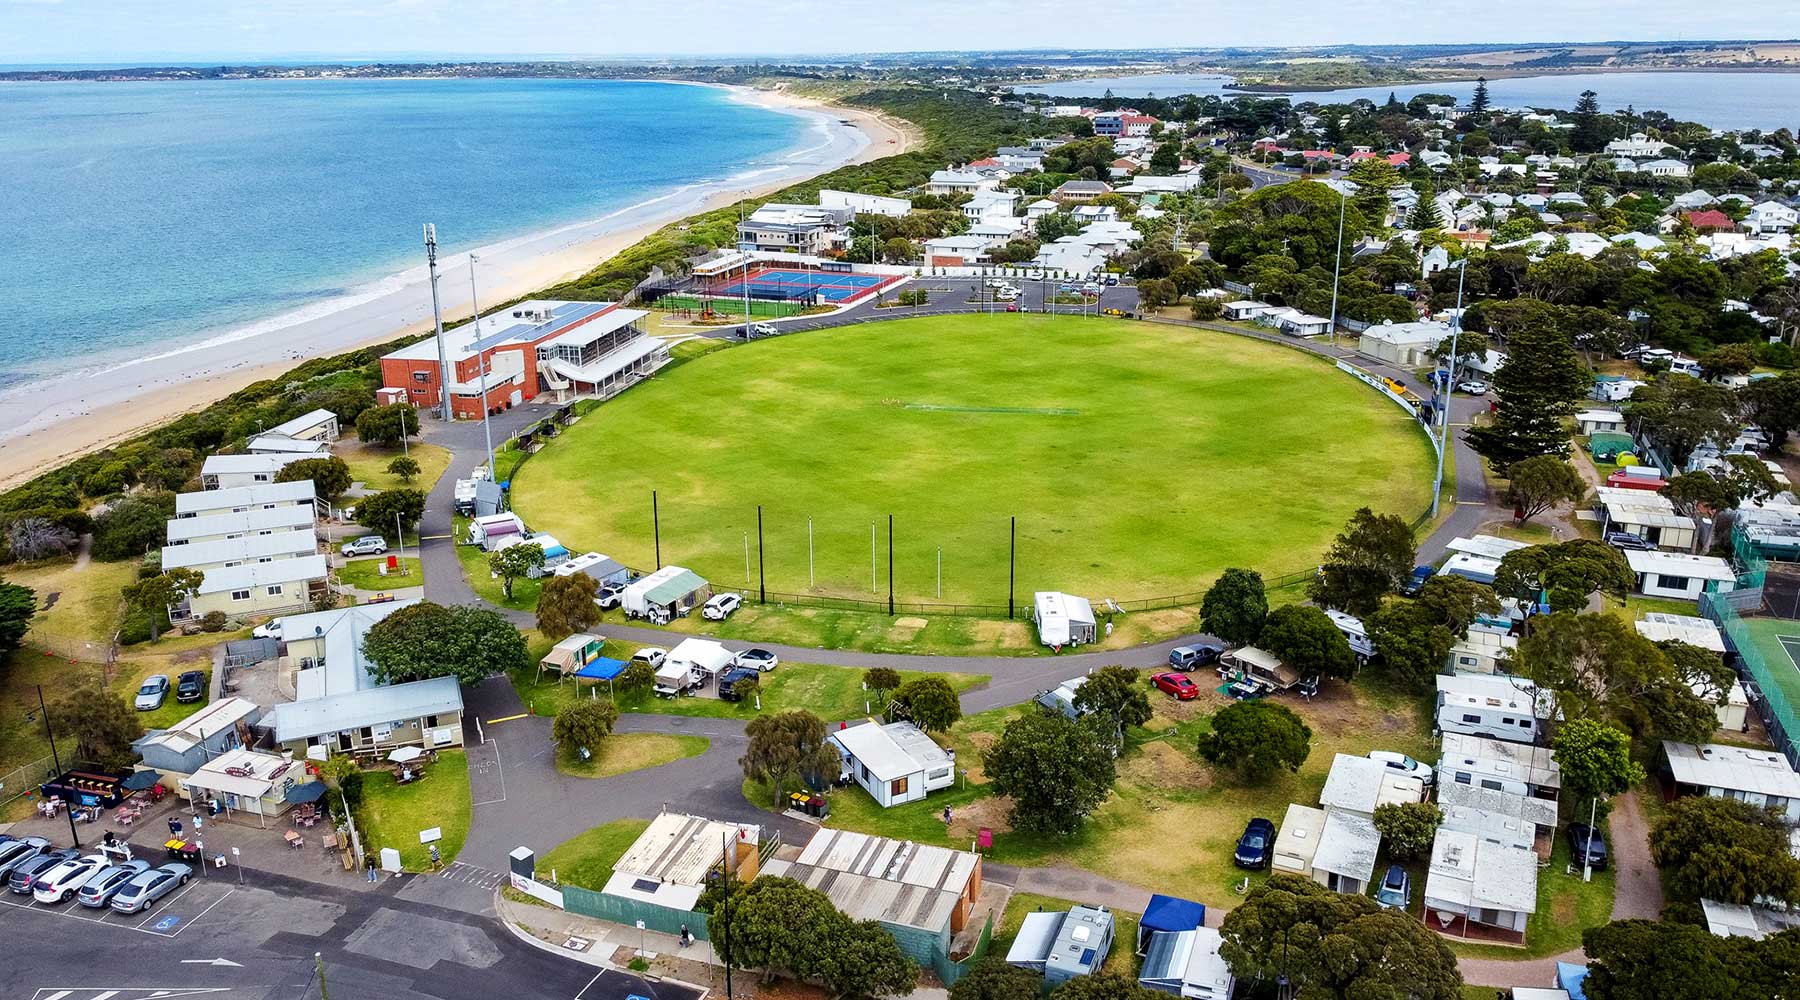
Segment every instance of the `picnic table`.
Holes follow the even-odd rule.
[[[288,842],[289,846],[297,849],[303,846],[303,840],[301,836],[297,831],[290,829],[283,834],[285,840]]]

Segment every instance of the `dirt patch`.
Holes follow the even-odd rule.
[[[995,620],[980,620],[975,623],[973,631],[974,638],[979,642],[996,644],[1003,648],[1016,649],[1028,648],[1030,641],[1030,631],[1023,623]]]
[[[972,840],[984,826],[998,835],[1011,832],[1012,828],[1007,818],[1012,802],[1009,797],[986,797],[953,809],[949,832],[953,841],[961,839]]]
[[[910,627],[902,624],[907,621],[919,621],[919,619],[900,619],[887,632],[888,638],[892,641],[900,643],[908,642],[915,638],[921,630],[923,626]]]
[[[1212,769],[1197,766],[1192,758],[1165,739],[1143,744],[1139,752],[1127,758],[1120,769],[1120,780],[1160,792],[1168,791],[1199,792],[1208,790],[1213,787]]]
[[[916,617],[901,617],[896,619],[894,627],[918,630],[925,628],[929,623],[927,619]]]
[[[179,665],[202,661],[210,663],[212,658],[212,650],[207,648],[196,648],[176,653],[172,659],[172,663]]]
[[[1554,921],[1559,926],[1568,926],[1576,921],[1578,914],[1577,898],[1574,893],[1554,895],[1552,910]]]

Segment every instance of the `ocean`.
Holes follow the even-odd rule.
[[[1661,110],[1679,119],[1699,122],[1715,128],[1800,128],[1800,73],[1704,72],[1619,72],[1493,79],[1488,83],[1491,102],[1501,106],[1571,108],[1582,90],[1595,90],[1603,109]],[[1078,98],[1103,96],[1109,90],[1117,97],[1170,96],[1182,94],[1239,96],[1246,92],[1226,89],[1232,78],[1215,74],[1159,74],[1089,79],[1049,85],[1031,84],[1020,89]],[[1466,102],[1473,92],[1473,81],[1356,88],[1269,96],[1291,96],[1294,101],[1346,102],[1361,98],[1384,102],[1391,91],[1403,102],[1420,93],[1444,93]]]
[[[694,186],[743,187],[786,169],[819,141],[819,121],[743,103],[718,87],[616,81],[444,79],[244,82],[0,84],[0,338],[9,359],[0,386],[199,342],[274,316],[320,308],[379,288],[403,270],[423,266],[421,223],[435,222],[443,257],[507,239],[618,213]]]

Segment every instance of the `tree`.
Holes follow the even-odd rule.
[[[358,524],[383,534],[388,530],[398,527],[402,530],[415,527],[423,515],[426,498],[424,491],[408,488],[385,490],[360,499],[357,503],[355,517]]]
[[[1569,720],[1557,732],[1552,741],[1553,755],[1561,770],[1563,788],[1576,800],[1610,797],[1628,790],[1646,777],[1643,767],[1631,758],[1630,736],[1624,731],[1590,718]]]
[[[1715,708],[1693,690],[1689,679],[1663,650],[1639,634],[1625,620],[1608,613],[1584,614],[1561,611],[1535,617],[1530,632],[1519,640],[1512,667],[1543,690],[1552,691],[1565,725],[1582,718],[1611,720],[1635,736],[1689,742],[1703,742],[1716,726]]]
[[[1764,998],[1791,996],[1793,983],[1800,980],[1800,930],[1790,930],[1759,940],[1742,936],[1718,937],[1701,925],[1638,919],[1613,922],[1583,931],[1583,950],[1587,956],[1589,973],[1582,986],[1590,1000],[1716,1000],[1723,997]]]
[[[403,436],[409,437],[416,436],[419,430],[417,412],[411,404],[397,403],[367,409],[358,415],[355,422],[358,436],[363,442],[387,445],[400,441]]]
[[[759,875],[753,882],[732,891],[729,905],[715,908],[709,919],[710,934],[734,965],[764,970],[765,983],[782,974],[798,980],[822,977],[830,966],[837,937],[845,931],[849,921],[823,893],[791,879]]]
[[[1268,609],[1265,587],[1260,573],[1252,569],[1227,568],[1208,589],[1201,602],[1201,629],[1235,646],[1254,642],[1261,633]]]
[[[1430,610],[1418,602],[1389,598],[1364,622],[1375,653],[1377,664],[1405,686],[1417,690],[1429,690],[1457,639],[1451,630],[1436,619]]]
[[[909,240],[897,237],[886,240],[881,247],[881,255],[888,264],[905,264],[914,261],[918,255],[914,244]]]
[[[576,572],[565,576],[553,575],[544,580],[537,607],[537,624],[539,632],[552,639],[558,640],[593,627],[601,620],[600,610],[595,602],[598,591],[598,581],[585,573]],[[511,548],[533,548],[541,550],[538,546],[516,545]]]
[[[1563,503],[1579,501],[1585,494],[1585,482],[1569,463],[1553,455],[1539,455],[1514,463],[1507,471],[1509,481],[1506,500],[1513,505],[1522,523]]]
[[[1660,446],[1676,466],[1684,466],[1696,448],[1710,440],[1727,441],[1740,429],[1736,396],[1725,387],[1683,375],[1664,372],[1649,384],[1637,387],[1628,404],[1629,415],[1640,431]]]
[[[1590,594],[1598,592],[1614,596],[1622,600],[1635,584],[1635,577],[1624,557],[1617,549],[1593,539],[1576,539],[1568,542],[1531,546],[1505,553],[1495,576],[1494,591],[1521,601],[1534,601],[1543,596],[1554,611],[1572,610],[1585,607]]]
[[[470,606],[449,606],[423,602],[392,613],[369,629],[363,640],[363,651],[370,664],[370,675],[384,684],[442,676],[455,676],[461,684],[472,685],[497,674],[524,669],[530,664],[524,637],[498,611]]]
[[[739,762],[747,779],[768,782],[772,787],[774,804],[782,803],[788,780],[798,777],[812,776],[835,777],[841,766],[841,757],[827,740],[824,723],[815,715],[805,710],[795,709],[758,716],[745,727],[748,743],[745,754]]]
[[[1469,112],[1465,119],[1469,125],[1478,126],[1486,124],[1490,105],[1490,101],[1485,77],[1478,77],[1469,107]]]
[[[1573,110],[1574,126],[1569,134],[1570,146],[1574,152],[1597,153],[1604,145],[1606,137],[1601,119],[1597,94],[1591,90],[1584,90],[1579,96]]]
[[[395,458],[387,464],[386,471],[400,478],[403,482],[410,483],[421,471],[421,467],[418,461],[407,455],[403,455]]]
[[[198,590],[203,580],[202,572],[187,568],[174,568],[153,577],[147,578],[122,588],[123,595],[130,605],[149,614],[152,622],[151,637],[154,642],[160,632],[160,625],[168,620],[168,610],[184,601]]]
[[[1143,987],[1135,979],[1117,973],[1099,972],[1086,975],[1075,976],[1059,985],[1049,993],[1052,1000],[1154,1000],[1168,995]]]
[[[1465,637],[1469,628],[1478,618],[1497,616],[1503,611],[1502,605],[1493,588],[1458,575],[1434,575],[1423,585],[1416,603],[1427,610],[1457,638]]]
[[[1264,780],[1284,768],[1295,773],[1310,753],[1311,729],[1291,710],[1270,700],[1235,702],[1221,709],[1213,716],[1211,729],[1200,737],[1198,749],[1201,756],[1214,765],[1236,771],[1243,779]]]
[[[1139,304],[1143,311],[1153,313],[1176,301],[1178,294],[1172,282],[1167,279],[1156,278],[1140,280],[1137,285]]]
[[[1030,712],[1007,723],[999,739],[983,753],[983,766],[996,795],[1012,798],[1009,820],[1017,830],[1071,836],[1106,797],[1116,777],[1115,758],[1090,729],[1058,713]]]
[[[1102,719],[1109,723],[1105,735],[1116,747],[1126,726],[1144,726],[1153,715],[1147,689],[1141,682],[1137,669],[1118,665],[1108,665],[1092,672],[1077,686],[1073,704],[1078,713],[1086,717]]]
[[[912,993],[918,980],[919,968],[900,948],[894,936],[873,919],[853,922],[846,919],[844,926],[833,934],[828,963],[820,978],[833,997],[848,1000],[902,996]]]
[[[1291,604],[1278,608],[1268,614],[1258,645],[1275,655],[1302,679],[1337,678],[1346,680],[1354,677],[1358,664],[1347,638],[1321,609],[1310,605]]]
[[[865,670],[863,676],[863,685],[871,694],[871,700],[885,710],[885,706],[894,691],[901,686],[902,681],[898,671],[888,667],[872,667]]]
[[[1467,443],[1491,462],[1503,467],[1539,455],[1566,455],[1568,437],[1561,421],[1590,388],[1592,381],[1575,350],[1571,339],[1543,311],[1553,308],[1538,303],[1539,316],[1509,335],[1507,357],[1494,376],[1493,390],[1498,397],[1491,424],[1472,427],[1464,434]]]
[[[1387,852],[1400,860],[1414,860],[1428,856],[1432,848],[1437,830],[1443,819],[1443,813],[1437,805],[1425,801],[1378,805],[1373,815],[1373,823],[1384,839]]]
[[[9,550],[15,561],[32,562],[65,556],[76,548],[78,540],[74,532],[43,517],[24,517],[14,521],[7,527],[7,541]]]
[[[0,580],[0,662],[23,645],[23,641],[37,607],[35,593],[31,588]]]
[[[1223,304],[1214,296],[1201,296],[1195,298],[1190,305],[1190,317],[1197,321],[1211,321],[1219,319],[1223,312]]]
[[[329,755],[320,767],[320,773],[328,787],[341,793],[343,802],[353,811],[362,804],[364,775],[355,757],[349,754],[338,753]]]
[[[1273,982],[1282,975],[1296,988],[1298,998],[1333,998],[1337,1000],[1461,1000],[1462,980],[1450,947],[1419,920],[1399,910],[1382,909],[1367,895],[1337,893],[1299,875],[1277,873],[1248,893],[1243,902],[1227,914],[1221,927],[1221,954],[1237,979]]]
[[[628,662],[625,668],[614,682],[615,689],[623,693],[639,692],[651,689],[655,682],[655,670],[647,661],[634,658]]]
[[[1690,902],[1703,898],[1736,904],[1750,904],[1759,898],[1800,904],[1800,861],[1790,853],[1789,829],[1778,812],[1735,799],[1694,795],[1676,800],[1650,834],[1652,860],[1661,870],[1666,894]]]
[[[124,699],[95,685],[82,685],[64,696],[51,706],[51,726],[60,734],[74,737],[76,742],[75,755],[77,759],[90,761],[109,769],[128,768],[138,756],[130,745],[145,732],[137,715]]]
[[[123,497],[113,503],[94,519],[93,558],[105,561],[140,558],[149,551],[162,545],[166,536],[167,522],[175,516],[174,494],[166,492],[148,492]]]
[[[1704,378],[1714,380],[1726,376],[1747,374],[1755,370],[1759,362],[1756,347],[1749,344],[1738,343],[1723,345],[1700,356],[1699,362]]]
[[[1415,553],[1413,530],[1397,515],[1375,515],[1368,507],[1358,509],[1327,553],[1319,575],[1309,584],[1308,596],[1318,604],[1360,616],[1370,614],[1378,608],[1381,597],[1399,587],[1412,571]]]
[[[353,481],[348,465],[343,459],[336,456],[303,459],[289,463],[276,472],[275,482],[289,482],[312,481],[316,495],[327,500],[335,500],[351,487]]]
[[[942,675],[932,674],[915,678],[900,685],[893,693],[889,707],[889,715],[894,718],[908,720],[927,732],[947,732],[961,717],[960,700],[955,690]]]
[[[1445,222],[1438,208],[1432,190],[1428,187],[1420,193],[1418,200],[1408,215],[1405,224],[1406,229],[1422,231],[1444,228]]]
[[[543,567],[545,555],[543,547],[527,541],[488,553],[488,566],[491,573],[501,579],[504,598],[510,601],[513,596],[513,583],[518,578],[528,576],[533,570]]]
[[[1172,142],[1165,142],[1160,144],[1152,155],[1149,165],[1149,172],[1154,175],[1167,176],[1176,173],[1180,167],[1180,152],[1176,143]]]
[[[973,964],[967,973],[948,989],[949,1000],[1041,1000],[1042,975],[1022,967],[1010,965],[999,955],[990,955]]]
[[[606,737],[611,734],[619,716],[619,710],[610,698],[581,698],[563,706],[558,712],[553,723],[552,736],[565,751],[575,753],[579,747],[592,753],[598,753]]]

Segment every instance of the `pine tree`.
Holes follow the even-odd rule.
[[[1397,99],[1395,92],[1391,91],[1383,110],[1398,110],[1404,107]]]
[[[1407,217],[1406,228],[1419,231],[1423,231],[1443,228],[1445,222],[1435,203],[1435,192],[1430,186],[1426,186],[1418,192],[1419,200]]]
[[[1599,150],[1604,142],[1597,94],[1590,89],[1582,92],[1574,108],[1574,126],[1570,134],[1571,148],[1577,152],[1594,152]]]
[[[1473,448],[1496,465],[1502,467],[1539,455],[1566,456],[1568,435],[1561,422],[1591,384],[1591,378],[1576,353],[1568,335],[1550,324],[1529,324],[1514,332],[1507,343],[1507,359],[1494,377],[1494,390],[1498,397],[1492,424],[1469,429],[1464,437]]]
[[[1478,77],[1476,86],[1471,99],[1468,119],[1471,124],[1478,125],[1485,123],[1489,108],[1489,96],[1485,77]]]

